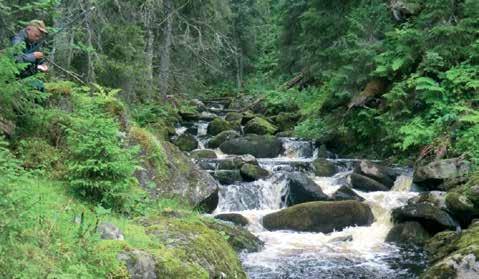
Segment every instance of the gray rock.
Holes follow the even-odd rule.
[[[245,164],[259,165],[258,164],[257,159],[250,155],[244,155],[240,156],[234,156],[226,158],[218,162],[218,169],[223,170],[234,170],[241,169],[241,167]]]
[[[355,201],[342,201],[338,202],[313,202],[305,203],[293,206],[268,215],[264,216],[263,221],[263,226],[269,230],[287,230],[313,232],[330,233],[334,231],[339,231],[347,227],[354,226],[366,226],[373,223],[374,217],[371,210],[368,205]]]
[[[288,175],[288,194],[286,202],[288,206],[290,206],[302,203],[316,201],[326,201],[330,199],[315,182],[305,174],[301,172],[295,172]]]
[[[359,195],[350,188],[346,186],[342,185],[332,196],[331,199],[335,201],[355,200],[360,201],[360,202],[364,201],[364,198]]]
[[[351,184],[353,188],[363,191],[367,192],[380,191],[389,191],[389,188],[382,184],[370,178],[356,173],[352,173],[350,176]]]
[[[261,179],[267,178],[270,174],[268,171],[258,166],[253,164],[246,163],[241,166],[240,172],[245,181],[255,181]]]
[[[338,168],[337,167],[334,163],[322,158],[321,158],[314,160],[312,163],[314,173],[316,176],[325,177],[329,177],[333,176],[338,172]]]
[[[420,223],[416,222],[404,222],[406,223],[397,224],[393,227],[386,237],[386,241],[395,243],[404,244],[413,244],[422,246],[431,238],[430,234],[424,229]]]
[[[392,211],[392,218],[395,223],[401,223],[410,221],[414,221],[419,223],[430,233],[434,234],[441,231],[448,230],[455,230],[457,225],[455,221],[451,217],[448,213],[433,205],[429,203],[421,203],[417,204],[409,204],[403,207],[397,208]]]
[[[269,136],[247,135],[247,136],[239,138],[232,139],[227,141],[220,145],[220,149],[227,154],[244,155],[248,154],[252,155],[257,158],[272,158],[276,157],[281,154],[283,150],[283,146],[281,140],[273,136]]]
[[[197,150],[193,150],[190,154],[192,158],[197,160],[200,159],[216,159],[217,157],[217,155],[214,150],[204,149],[199,149]]]
[[[429,190],[436,190],[447,180],[455,179],[466,176],[468,175],[471,169],[471,163],[465,160],[458,158],[450,159],[435,161],[424,166],[417,167],[414,174],[414,181],[416,184]]]
[[[236,131],[232,130],[228,130],[220,133],[208,141],[207,146],[210,148],[217,148],[223,143],[226,141],[236,138],[240,137],[242,135]]]
[[[134,251],[120,253],[117,257],[118,259],[126,264],[131,279],[156,279],[157,277],[155,270],[155,262],[152,256],[142,251],[136,250],[132,250]]]
[[[214,217],[216,219],[217,219],[234,223],[234,224],[242,226],[246,226],[249,225],[249,220],[242,215],[237,213],[225,213],[223,214],[219,214]]]
[[[243,181],[243,178],[239,170],[216,170],[213,175],[221,184],[226,185],[234,184],[234,183]]]
[[[360,174],[362,174],[377,181],[382,184],[389,188],[393,187],[395,178],[395,174],[391,169],[372,162],[364,160],[360,162],[358,170],[360,171]]]
[[[102,223],[98,226],[97,231],[100,235],[101,239],[108,240],[124,240],[124,236],[122,232],[118,227],[113,224],[109,223]]]

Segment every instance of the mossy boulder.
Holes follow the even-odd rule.
[[[220,183],[224,185],[228,185],[243,181],[243,178],[239,170],[216,170],[213,175]]]
[[[298,113],[280,113],[279,115],[272,117],[273,123],[277,126],[280,131],[285,131],[294,129],[294,128],[298,122],[301,118],[301,115]]]
[[[241,124],[244,125],[250,121],[251,120],[255,118],[256,116],[253,112],[249,111],[247,111],[243,113],[243,115],[242,119]]]
[[[244,132],[248,134],[267,135],[272,135],[276,133],[278,129],[278,128],[265,119],[260,117],[255,117],[255,118],[251,120],[247,123],[246,124],[244,128]]]
[[[230,112],[226,114],[225,119],[226,121],[231,122],[238,122],[239,120],[240,124],[243,118],[243,114],[238,112]]]
[[[138,127],[134,127],[130,129],[129,137],[131,144],[139,145],[141,149],[139,156],[142,168],[135,171],[135,176],[139,182],[141,187],[148,191],[152,198],[177,198],[189,204],[193,207],[203,208],[205,211],[210,212],[216,209],[218,201],[218,192],[219,186],[213,177],[206,172],[200,169],[182,152],[174,145],[168,142],[159,140],[146,130]]]
[[[463,227],[467,227],[471,223],[473,219],[479,217],[479,208],[475,206],[473,202],[464,194],[459,193],[455,192],[452,192],[447,194],[446,198],[446,202],[447,208],[456,219],[460,221],[460,222]]]
[[[429,203],[421,203],[417,204],[409,204],[403,207],[397,208],[392,211],[392,218],[395,223],[401,223],[409,221],[415,221],[419,223],[429,232],[433,234],[446,230],[455,230],[457,225],[456,223],[448,213],[433,205]]]
[[[314,173],[316,176],[325,177],[329,177],[335,175],[338,171],[338,170],[337,166],[332,162],[325,159],[320,158],[315,160],[312,163]]]
[[[459,279],[466,278],[478,278],[479,272],[479,223],[473,223],[468,229],[459,234],[452,232],[446,232],[438,234],[430,240],[426,246],[432,265],[420,277],[424,279],[449,278]]]
[[[212,122],[209,123],[207,130],[208,135],[215,136],[224,131],[231,130],[233,129],[233,125],[229,122],[223,119],[218,117],[219,118],[215,118]]]
[[[205,221],[205,224],[212,229],[218,232],[227,236],[227,241],[233,248],[237,253],[244,252],[253,253],[261,250],[264,244],[260,239],[251,233],[246,229],[238,226],[234,226],[229,224],[212,221]]]
[[[204,149],[198,149],[200,150],[195,150],[190,153],[190,154],[192,158],[197,160],[200,159],[216,159],[217,157],[217,155],[214,150]]]
[[[338,202],[313,202],[305,203],[293,206],[265,216],[264,215],[263,222],[264,227],[269,230],[287,230],[313,232],[330,233],[334,231],[339,231],[347,227],[354,226],[366,226],[372,224],[374,218],[371,210],[368,205],[355,201],[342,201]]]
[[[237,213],[222,213],[224,214],[219,214],[214,217],[216,219],[225,221],[233,223],[236,225],[243,226],[247,226],[249,223],[248,219],[242,215]]]
[[[424,229],[420,223],[416,222],[404,222],[406,223],[397,224],[391,229],[386,238],[386,241],[400,244],[404,244],[408,245],[413,244],[423,246],[426,242],[426,241],[430,239],[430,234]]]
[[[240,137],[241,136],[239,132],[232,130],[226,130],[228,131],[224,131],[218,134],[211,139],[209,141],[207,145],[210,148],[217,148],[223,143],[226,141],[236,138]]]
[[[288,206],[290,206],[302,203],[316,201],[325,201],[330,199],[315,182],[305,174],[301,172],[293,172],[287,176],[288,182],[288,193],[286,202]]]
[[[253,181],[266,178],[271,174],[266,170],[257,165],[253,164],[246,163],[241,166],[240,172],[245,181]]]
[[[155,217],[140,221],[145,227],[145,233],[153,240],[163,244],[172,256],[168,256],[168,254],[153,254],[157,263],[157,274],[158,278],[176,278],[180,279],[187,278],[246,278],[238,257],[235,251],[225,238],[225,231],[224,227],[220,230],[210,225],[210,221],[206,220],[202,220],[196,217],[174,218]],[[168,258],[175,258],[181,262],[183,267],[169,264]]]
[[[196,138],[192,135],[188,133],[184,133],[176,138],[174,141],[174,143],[179,149],[183,151],[188,152],[192,151],[198,148],[199,144]]]
[[[455,179],[467,176],[471,169],[471,162],[458,158],[454,159],[439,160],[430,163],[426,165],[417,167],[414,174],[414,182],[418,185],[428,190],[436,190],[447,180]]]
[[[220,149],[227,154],[244,155],[248,154],[252,155],[257,158],[272,158],[276,157],[281,154],[283,150],[283,146],[281,140],[276,137],[267,135],[263,136],[259,135],[246,135],[248,136],[233,139],[225,141],[224,143],[220,145]]]
[[[182,110],[184,111],[180,111],[179,114],[181,117],[183,121],[195,121],[199,120],[200,116],[200,113],[194,110],[186,111],[188,110]]]

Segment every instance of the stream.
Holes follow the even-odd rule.
[[[364,202],[371,207],[375,220],[371,226],[349,227],[343,230],[327,234],[286,231],[267,231],[262,224],[262,217],[286,207],[285,198],[288,194],[286,174],[295,171],[305,172],[327,195],[331,195],[346,182],[358,159],[327,159],[339,167],[340,172],[331,177],[316,177],[309,166],[317,157],[318,152],[312,142],[291,138],[280,138],[283,144],[284,152],[276,158],[256,158],[260,166],[273,174],[269,178],[252,182],[242,182],[220,186],[219,203],[213,215],[224,213],[238,213],[247,218],[249,222],[247,229],[264,242],[264,248],[258,253],[241,253],[241,261],[250,279],[305,278],[416,278],[426,266],[426,258],[420,249],[400,247],[385,242],[385,238],[392,227],[390,216],[391,210],[406,204],[407,200],[419,194],[411,191],[412,179],[412,171],[407,169],[397,169],[400,173],[393,188],[386,192],[368,192],[354,191],[366,200]],[[210,138],[207,134],[208,120],[191,123],[197,132],[195,136],[199,142],[199,148],[203,149]],[[207,159],[208,163],[214,168],[218,162],[229,157],[216,148],[217,159]],[[210,110],[220,116],[224,116],[221,104],[210,104]],[[180,134],[186,131],[187,127],[179,127],[176,132]]]

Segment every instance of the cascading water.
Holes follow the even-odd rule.
[[[332,177],[316,177],[312,174],[310,166],[317,153],[311,142],[287,138],[283,138],[284,153],[277,158],[270,159],[258,158],[259,165],[273,174],[269,178],[252,182],[243,182],[220,187],[219,196],[219,204],[214,214],[225,213],[238,213],[249,219],[248,229],[265,243],[264,249],[256,253],[245,253],[241,256],[244,267],[251,279],[284,278],[414,278],[425,265],[424,257],[418,250],[401,248],[385,243],[386,235],[392,227],[390,216],[391,210],[404,204],[417,194],[410,191],[412,182],[410,173],[404,171],[398,178],[392,190],[387,192],[374,192],[368,193],[356,191],[372,209],[375,221],[372,225],[363,227],[350,227],[340,231],[327,234],[319,233],[303,233],[288,231],[268,231],[261,224],[262,217],[286,207],[285,200],[287,193],[287,172],[302,171],[308,173],[327,195],[331,195],[344,184],[354,165],[359,160],[332,160],[341,172]],[[199,141],[205,143],[206,125],[200,122],[198,132]],[[218,158],[226,158],[226,155],[217,150]],[[204,144],[199,144],[202,149]]]

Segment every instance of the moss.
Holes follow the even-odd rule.
[[[73,88],[77,87],[76,86],[73,82],[67,81],[60,81],[58,82],[50,82],[45,84],[45,88],[47,92],[56,95],[69,95],[73,92]]]
[[[265,119],[260,117],[255,117],[255,118],[249,121],[246,125],[244,129],[245,133],[255,134],[259,135],[263,135],[267,134],[271,135],[276,133],[278,129],[278,128],[269,122]]]
[[[231,130],[234,128],[232,124],[227,121],[220,118],[215,118],[208,126],[207,131],[209,135],[215,136],[224,131]]]

